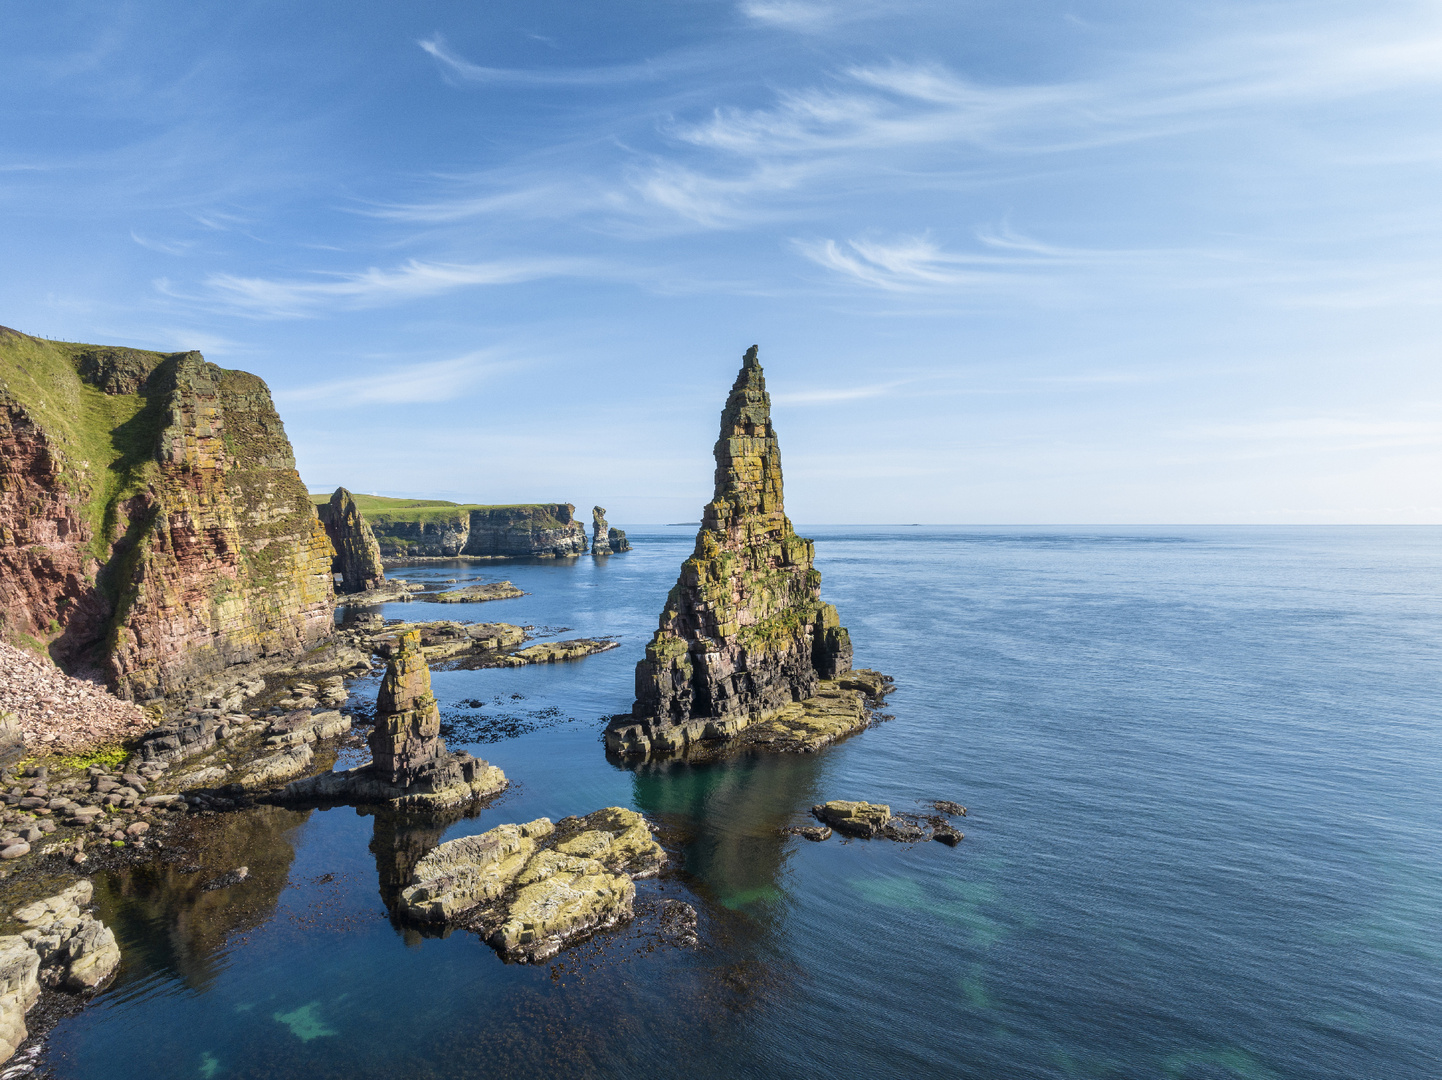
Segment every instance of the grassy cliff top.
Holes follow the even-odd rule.
[[[355,503],[365,519],[373,528],[393,523],[428,522],[457,520],[473,511],[521,511],[539,528],[560,528],[563,524],[555,514],[556,503],[526,504],[461,504],[448,501],[395,498],[352,493]],[[329,505],[330,493],[322,494],[312,493],[311,498],[318,508]]]
[[[108,512],[117,502],[142,489],[151,470],[158,434],[164,418],[158,402],[139,392],[103,392],[94,382],[113,374],[117,361],[137,382],[173,354],[46,340],[0,328],[0,386],[22,405],[35,423],[54,441],[62,455],[62,482],[80,496],[93,535],[92,546],[97,556],[103,558],[108,538]]]

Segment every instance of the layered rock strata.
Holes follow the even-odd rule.
[[[784,511],[781,460],[762,369],[754,345],[747,353],[722,413],[713,499],[705,508],[694,551],[669,595],[656,632],[636,670],[636,700],[630,717],[614,717],[606,734],[607,748],[622,755],[679,752],[700,741],[734,739],[745,729],[817,696],[824,680],[834,683],[851,670],[852,645],[834,607],[820,599],[820,574],[813,568],[814,543],[796,535]],[[828,688],[826,740],[865,724],[862,692],[836,685]],[[852,695],[848,705],[828,700],[833,694]]]
[[[63,665],[98,664],[121,695],[140,700],[175,694],[231,664],[304,652],[332,633],[331,545],[297,474],[291,449],[265,384],[255,376],[210,365],[196,352],[168,354],[51,342],[0,329],[0,630],[12,642],[49,653]]]
[[[351,493],[343,487],[338,487],[331,497],[327,513],[323,516],[324,526],[335,552],[332,564],[332,573],[340,578],[339,590],[346,594],[356,594],[375,590],[383,585],[385,581],[380,548],[369,526],[361,514]]]
[[[36,1003],[43,987],[82,991],[94,989],[114,972],[121,958],[114,934],[88,910],[94,893],[90,880],[81,880],[60,894],[20,907],[10,917],[24,928],[20,934],[0,937],[0,1063],[9,1059],[26,1036],[25,1013]]]
[[[384,555],[389,558],[424,557],[553,557],[581,555],[588,550],[584,527],[575,517],[573,504],[529,504],[496,507],[438,506],[369,511],[365,514]]]
[[[449,751],[440,736],[439,706],[431,690],[430,674],[417,630],[410,630],[400,634],[377,696],[375,726],[368,740],[373,758],[370,763],[348,771],[324,774],[291,783],[275,797],[285,801],[338,801],[393,804],[399,808],[439,808],[456,805],[500,792],[508,783],[500,769],[463,751]],[[302,744],[282,753],[304,755],[307,748]]]
[[[596,505],[593,509],[593,528],[592,551],[593,555],[600,555],[631,550],[624,531],[609,527],[605,517],[606,509]]]
[[[544,817],[528,823],[502,825],[483,834],[450,841],[434,849],[416,864],[411,885],[402,891],[399,905],[404,916],[416,922],[466,926],[479,931],[507,959],[533,961],[553,956],[567,939],[630,918],[635,894],[634,878],[655,874],[667,859],[644,819],[634,811],[613,807],[554,823]]]

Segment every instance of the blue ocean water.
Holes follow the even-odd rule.
[[[210,892],[177,868],[110,875],[96,884],[127,959],[118,981],[51,1036],[54,1075],[77,1078],[617,1076],[678,1077],[882,1077],[1437,1078],[1442,1068],[1442,530],[1424,528],[863,528],[813,528],[825,596],[838,605],[862,665],[894,674],[893,719],[818,754],[629,768],[607,761],[599,736],[604,716],[630,707],[633,670],[694,533],[682,528],[631,529],[635,551],[604,560],[412,567],[395,577],[514,580],[528,596],[480,605],[389,604],[386,617],[507,620],[563,636],[616,634],[622,647],[572,664],[505,670],[435,672],[449,730],[485,740],[469,747],[505,768],[514,789],[472,819],[417,821],[354,812],[265,810],[229,818],[215,865],[249,864],[247,883]],[[674,895],[700,909],[702,948],[657,944],[643,924],[595,938],[540,966],[506,965],[469,933],[427,938],[389,920],[384,898],[430,844],[507,821],[581,813],[612,803],[639,808],[663,825],[683,868],[678,878],[643,885],[640,899]],[[863,798],[910,810],[935,797],[968,805],[961,847],[783,839],[778,830],[826,798]]]

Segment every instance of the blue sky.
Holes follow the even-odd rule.
[[[786,467],[788,511],[799,522],[1439,522],[1442,513],[1442,4],[1433,0],[1186,2],[843,2],[776,0],[563,4],[523,3],[7,4],[0,18],[0,323],[43,336],[202,352],[269,381],[310,486],[469,500],[602,502],[616,524],[692,520],[709,494],[717,416],[744,349],[760,344]]]

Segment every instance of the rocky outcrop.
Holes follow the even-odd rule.
[[[623,552],[631,549],[624,531],[609,527],[605,518],[606,509],[596,505],[593,509],[593,528],[592,551],[593,555],[599,555]]]
[[[846,800],[833,800],[812,807],[813,817],[846,836],[856,838],[882,838],[911,843],[932,840],[955,847],[965,836],[950,824],[944,814],[921,815],[912,813],[893,815],[889,805]],[[793,830],[809,839],[825,840],[825,836],[808,835],[804,826]],[[957,807],[964,816],[964,808]],[[949,803],[937,805],[956,806]]]
[[[424,557],[557,557],[584,554],[587,548],[584,526],[574,517],[575,507],[571,504],[532,504],[511,506],[429,506],[365,511],[365,515],[386,558]]]
[[[553,663],[577,659],[619,647],[619,641],[610,639],[594,639],[584,638],[540,643],[488,659],[483,666],[516,667],[534,664]]]
[[[852,645],[834,607],[820,600],[820,574],[813,568],[814,543],[797,536],[784,512],[781,461],[762,370],[754,346],[746,354],[722,414],[713,499],[705,508],[694,551],[669,595],[656,632],[636,670],[636,700],[630,717],[614,717],[605,736],[609,750],[622,754],[676,753],[702,741],[735,739],[745,728],[816,698],[826,679],[827,714],[846,718],[844,723],[828,723],[824,742],[866,723],[861,693],[834,682],[851,671]],[[852,695],[844,706],[834,695]],[[821,744],[812,738],[803,749]]]
[[[546,817],[524,824],[506,824],[481,834],[443,843],[416,864],[411,885],[401,892],[400,908],[404,916],[416,922],[467,926],[480,932],[505,958],[532,962],[553,956],[567,939],[630,918],[635,894],[634,878],[655,874],[667,859],[643,818],[636,812],[613,806],[581,818],[571,817],[554,824]]]
[[[390,804],[400,808],[442,809],[498,793],[507,783],[502,770],[463,751],[449,752],[441,738],[439,706],[431,690],[430,675],[417,630],[400,633],[377,696],[375,724],[369,740],[373,761],[350,771],[327,773],[292,783],[274,797],[283,801],[335,801]],[[309,750],[304,743],[284,753],[303,754]]]
[[[471,603],[520,597],[526,594],[509,581],[476,584],[456,589],[426,595],[422,598],[428,602],[445,603]]]
[[[92,990],[106,980],[115,970],[121,958],[114,933],[88,911],[94,893],[90,880],[82,880],[59,894],[21,907],[10,916],[25,929],[18,935],[0,937],[0,1062],[8,1060],[27,1035],[24,1016],[39,997],[42,987],[67,989],[73,992]]]
[[[234,663],[300,654],[332,634],[331,545],[296,471],[290,446],[264,383],[250,374],[220,369],[195,352],[166,354],[52,342],[0,331],[0,622],[7,639],[34,649],[46,648],[61,665],[98,663],[121,695],[142,700],[178,693]]]
[[[351,493],[343,487],[338,487],[332,495],[325,514],[321,515],[335,553],[332,564],[332,573],[340,577],[339,590],[347,595],[372,591],[383,585],[385,581],[380,548],[369,526],[361,514]]]

